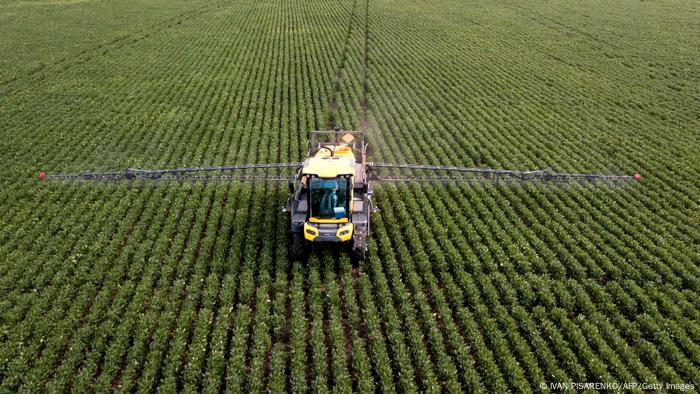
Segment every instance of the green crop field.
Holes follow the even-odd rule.
[[[556,391],[570,383],[662,384],[661,391],[700,387],[700,2],[688,0],[553,1],[363,0],[118,0],[0,0],[0,392],[237,391],[525,392]],[[288,193],[286,184],[255,182],[38,182],[36,173],[301,161],[306,153],[306,132],[330,127],[370,129],[372,161],[641,175],[640,183],[400,183],[376,185],[368,261],[358,266],[345,252],[319,248],[304,262],[290,259],[289,217],[280,212]],[[599,386],[568,386],[575,391]]]

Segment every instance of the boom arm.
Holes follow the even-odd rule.
[[[269,164],[248,164],[224,166],[164,169],[145,169],[131,168],[124,171],[108,172],[90,172],[47,174],[43,172],[39,173],[39,180],[98,180],[102,181],[123,180],[197,180],[201,181],[218,180],[252,180],[275,181],[288,180],[293,179],[291,175],[285,176],[278,174],[267,174],[269,169],[294,170],[301,168],[302,163],[271,163]],[[227,172],[239,172],[245,172],[232,175],[223,175]],[[253,173],[245,174],[246,170]],[[210,173],[219,173],[214,176]]]
[[[452,180],[487,181],[548,181],[563,182],[580,180],[585,181],[623,181],[640,180],[640,174],[635,174],[634,176],[624,175],[589,174],[575,173],[559,173],[542,170],[519,171],[503,169],[458,167],[427,165],[407,164],[379,163],[371,162],[367,166],[367,175],[369,180],[380,181],[429,181]],[[395,174],[384,176],[380,174],[382,169],[394,170]],[[415,175],[416,170],[426,171],[434,175]]]

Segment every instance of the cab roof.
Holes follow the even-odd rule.
[[[304,161],[302,170],[302,174],[307,175],[315,175],[324,178],[332,178],[344,175],[354,175],[355,171],[355,162],[352,158],[336,156],[330,157],[313,157]]]
[[[311,175],[315,175],[324,178],[330,178],[345,175],[354,175],[355,171],[355,157],[350,146],[341,143],[341,144],[329,146],[319,149],[314,156],[306,160],[303,164],[302,174]],[[330,149],[334,150],[332,156]]]

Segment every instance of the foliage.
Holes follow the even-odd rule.
[[[697,2],[621,2],[603,4],[554,2],[501,3],[342,0],[129,2],[4,2],[0,7],[3,60],[0,75],[0,206],[0,391],[239,391],[534,392],[545,382],[648,382],[700,384],[700,175],[698,45]],[[288,220],[279,210],[286,198],[286,185],[253,183],[183,184],[129,184],[37,183],[38,169],[50,172],[298,161],[305,157],[305,132],[331,124],[348,129],[371,125],[372,160],[583,172],[642,173],[642,182],[634,186],[456,184],[377,185],[368,260],[358,268],[346,254],[330,249],[315,250],[307,263],[289,258]]]

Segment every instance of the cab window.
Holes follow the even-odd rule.
[[[330,219],[334,218],[338,219],[347,217],[348,209],[348,179],[343,177],[326,179],[312,176],[309,180],[309,187],[311,207],[310,216],[320,218]]]

